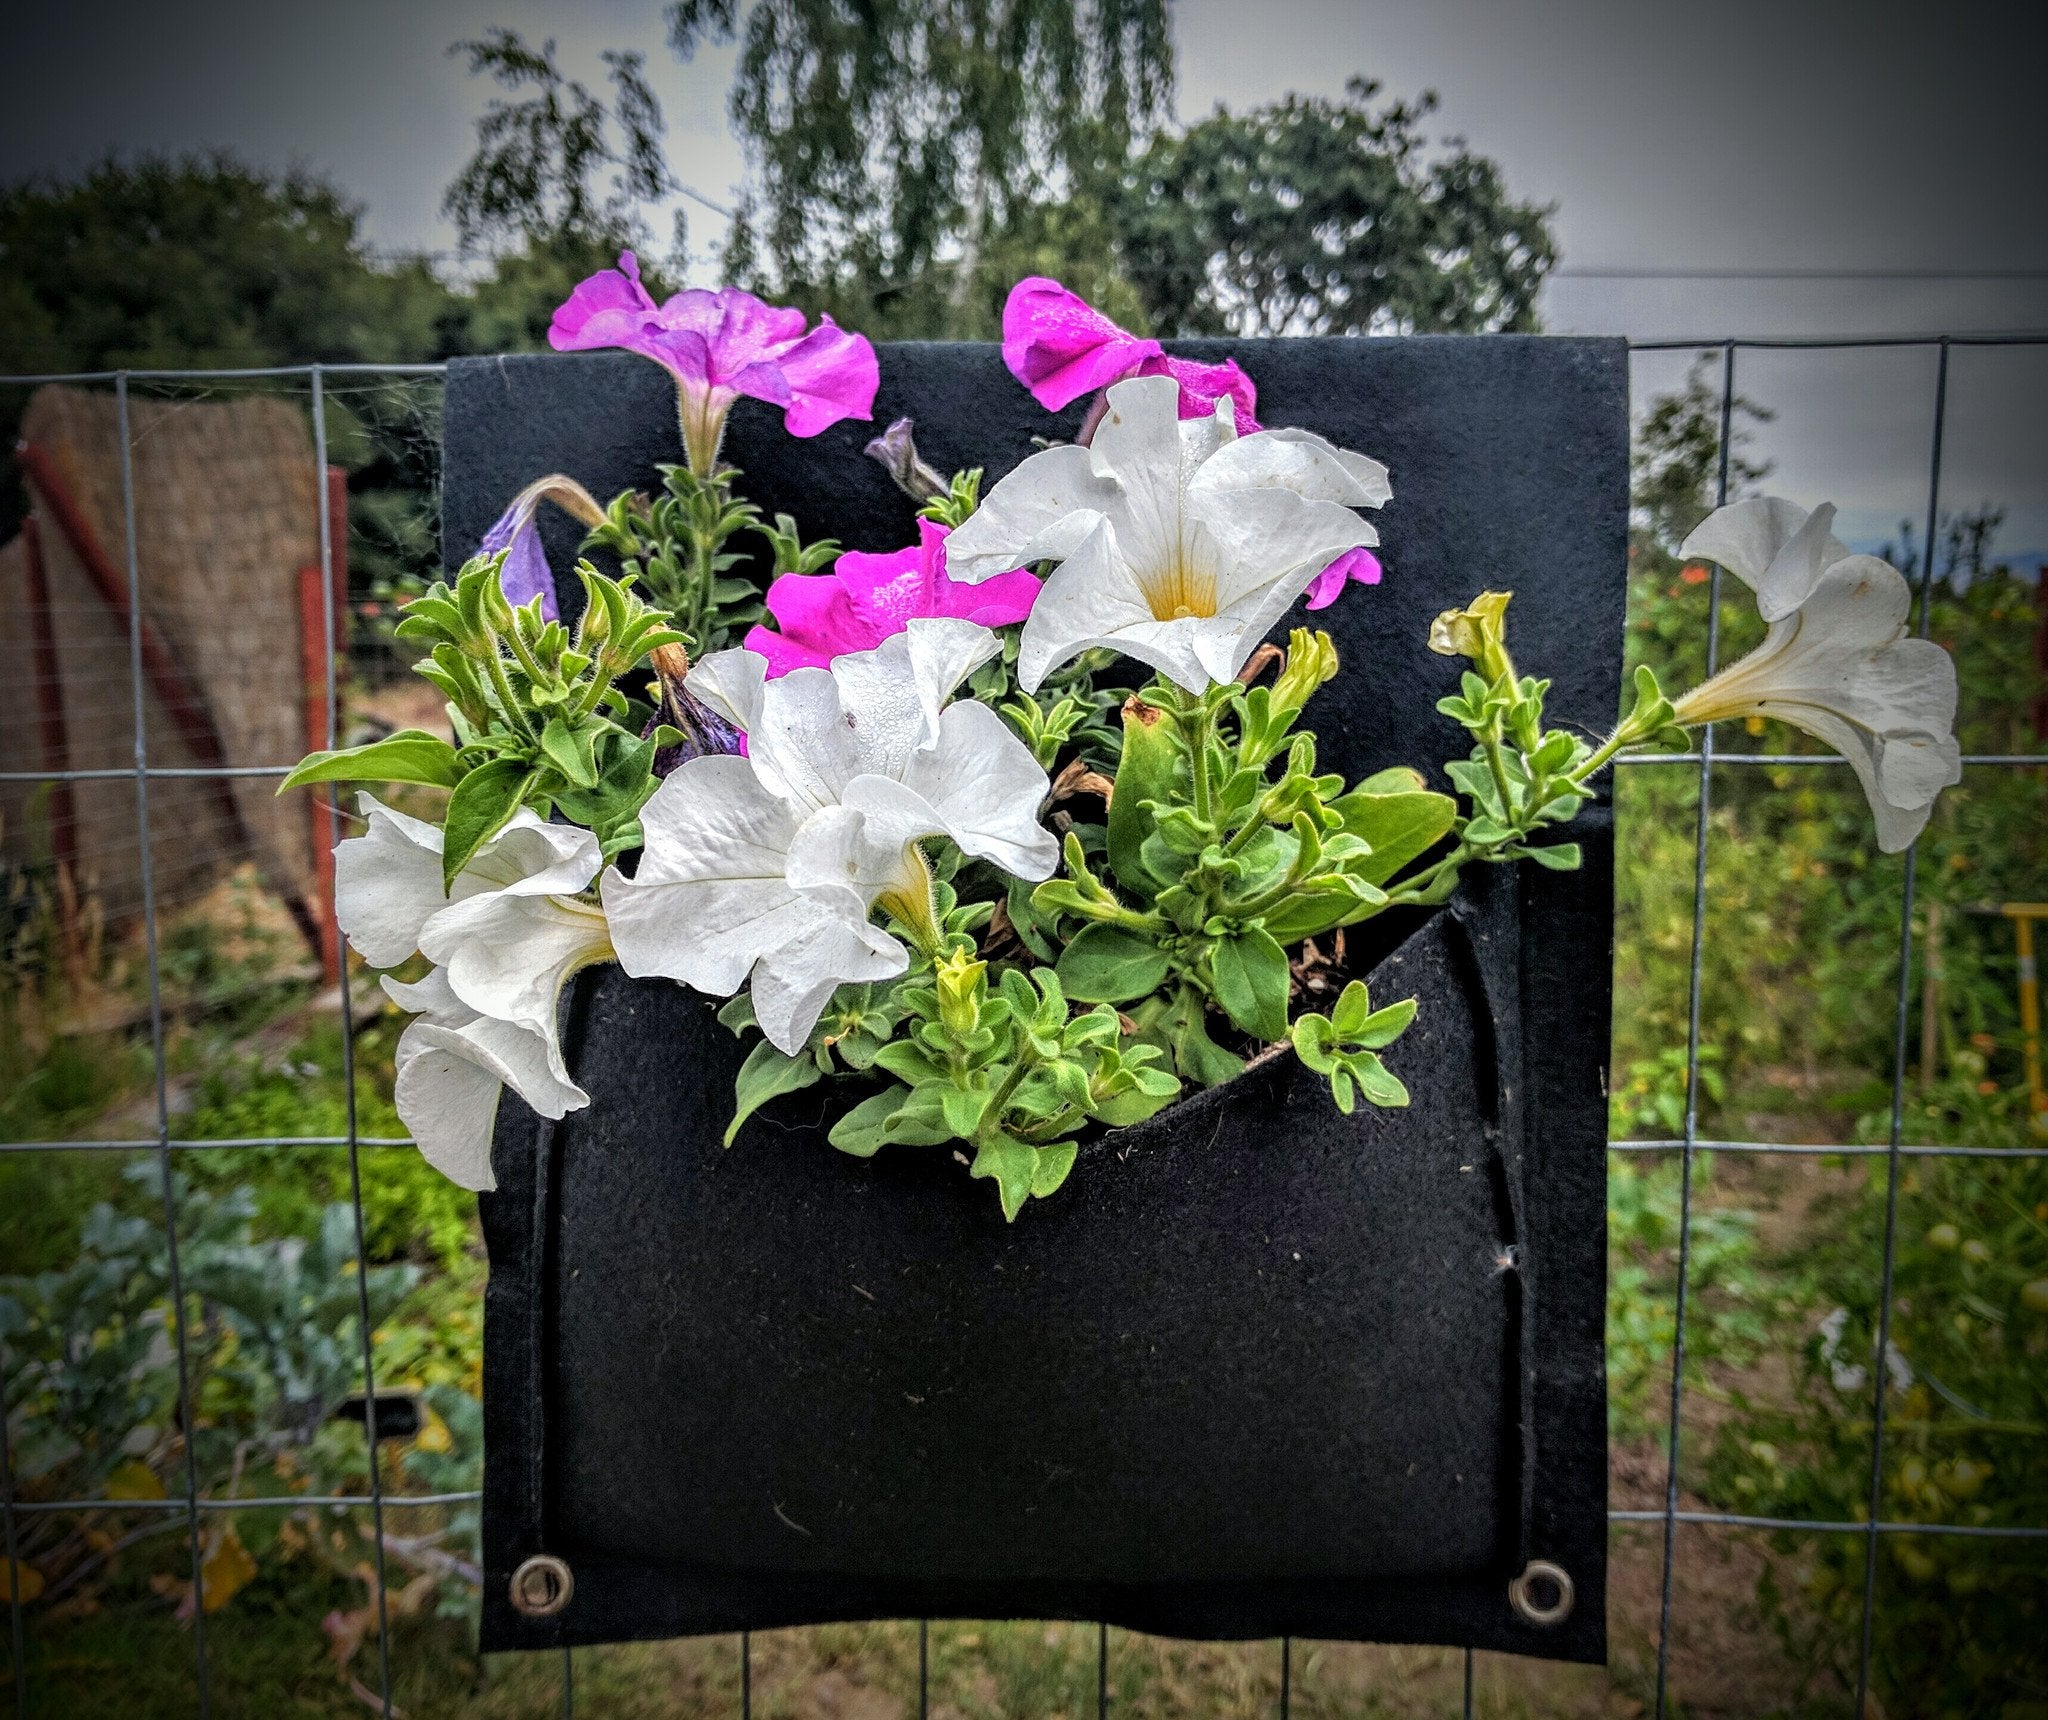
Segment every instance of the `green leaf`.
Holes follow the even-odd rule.
[[[1035,1155],[1031,1191],[1032,1197],[1045,1198],[1057,1191],[1066,1179],[1077,1157],[1077,1144],[1070,1142],[1061,1142],[1038,1148]]]
[[[1173,799],[1174,767],[1182,749],[1178,723],[1167,711],[1134,695],[1123,707],[1124,743],[1109,806],[1107,826],[1107,854],[1112,873],[1124,887],[1149,900],[1178,873],[1158,870],[1148,863],[1144,853],[1146,840],[1156,830],[1154,814],[1145,807],[1147,800],[1167,804]]]
[[[1181,1083],[1163,1071],[1147,1071],[1147,1076],[1163,1075],[1169,1084],[1164,1091],[1149,1091],[1147,1085],[1136,1086],[1097,1103],[1093,1108],[1095,1117],[1107,1126],[1124,1127],[1143,1121],[1167,1106],[1179,1093]]]
[[[1363,904],[1350,888],[1306,886],[1296,889],[1285,901],[1262,916],[1262,923],[1273,937],[1287,947],[1336,927],[1369,917],[1371,906]]]
[[[1581,846],[1575,842],[1541,847],[1524,847],[1517,850],[1520,855],[1547,869],[1561,871],[1577,870],[1582,863]]]
[[[518,809],[532,777],[524,759],[500,757],[471,770],[453,790],[444,822],[443,884],[451,883],[482,845],[500,831]]]
[[[889,1117],[885,1126],[885,1139],[891,1142],[915,1145],[936,1145],[955,1138],[954,1133],[944,1117],[935,1086],[924,1086],[909,1092],[895,1112]]]
[[[1365,981],[1354,979],[1347,984],[1328,1016],[1329,1027],[1340,1037],[1354,1037],[1372,1015],[1369,989]]]
[[[1370,1015],[1354,1029],[1343,1030],[1343,1036],[1350,1041],[1369,1050],[1382,1049],[1400,1037],[1412,1022],[1418,1009],[1418,1000],[1409,998],[1388,1006]]]
[[[1184,994],[1166,1023],[1176,1069],[1198,1087],[1218,1086],[1242,1072],[1244,1060],[1214,1042],[1206,1030],[1205,1013],[1199,998],[1191,991]]]
[[[598,772],[593,752],[594,734],[587,728],[571,725],[558,715],[550,718],[543,731],[540,741],[542,751],[570,782],[581,788],[590,789],[598,784]]]
[[[1385,884],[1401,869],[1422,855],[1452,831],[1458,809],[1451,797],[1426,791],[1374,793],[1361,788],[1339,798],[1330,807],[1342,820],[1342,830],[1369,843],[1371,855],[1347,869],[1376,886]]]
[[[765,1039],[755,1045],[735,1078],[736,1111],[724,1134],[724,1144],[729,1148],[746,1119],[770,1099],[814,1085],[822,1076],[816,1060],[808,1056],[788,1057]]]
[[[856,1157],[870,1158],[888,1141],[887,1124],[909,1096],[903,1087],[892,1087],[863,1101],[839,1119],[829,1132],[828,1139],[835,1148]]]
[[[972,1177],[996,1179],[1006,1221],[1013,1221],[1024,1203],[1032,1194],[1036,1179],[1039,1150],[1026,1143],[1003,1134],[983,1141],[971,1168]]]
[[[1055,972],[1068,997],[1087,1003],[1118,1003],[1141,998],[1160,988],[1170,967],[1168,957],[1155,940],[1107,923],[1092,923],[1084,927],[1060,955]]]
[[[1388,1070],[1377,1056],[1370,1052],[1358,1052],[1347,1060],[1347,1067],[1369,1103],[1382,1108],[1399,1108],[1409,1105],[1410,1097],[1404,1084]]]
[[[1313,1072],[1327,1075],[1337,1067],[1338,1058],[1333,1048],[1335,1034],[1328,1019],[1315,1014],[1308,1014],[1297,1019],[1291,1026],[1291,1037],[1297,1056]]]
[[[284,778],[278,793],[311,783],[334,781],[383,781],[412,782],[454,788],[464,777],[455,748],[447,741],[424,730],[406,729],[356,748],[311,753]]]
[[[991,1093],[985,1090],[967,1090],[949,1084],[935,1086],[940,1112],[952,1133],[963,1139],[971,1139],[990,1101]]]
[[[942,1076],[945,1072],[944,1066],[922,1047],[906,1039],[899,1039],[881,1047],[873,1060],[887,1072],[913,1084]]]
[[[1253,926],[1217,944],[1210,959],[1216,999],[1239,1029],[1267,1044],[1287,1037],[1287,1009],[1291,980],[1285,949],[1262,927]]]

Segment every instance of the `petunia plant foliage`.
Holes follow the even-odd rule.
[[[1467,752],[1351,779],[1319,768],[1315,716],[1348,665],[1309,612],[1371,596],[1384,576],[1373,517],[1399,503],[1381,463],[1302,429],[1260,425],[1255,381],[1234,363],[1196,364],[1122,330],[1052,280],[1021,281],[1004,314],[1005,363],[1048,410],[1089,399],[1076,441],[1050,443],[999,480],[931,469],[902,419],[867,447],[921,507],[914,543],[845,550],[763,517],[721,452],[725,413],[742,393],[780,408],[794,437],[872,413],[878,358],[865,338],[728,288],[651,300],[629,255],[576,288],[550,330],[557,348],[623,347],[665,366],[677,384],[679,462],[660,469],[661,493],[598,501],[570,476],[547,474],[519,493],[466,566],[411,605],[399,631],[428,648],[418,669],[445,695],[448,724],[306,759],[286,783],[392,782],[414,811],[361,795],[364,831],[339,845],[336,911],[351,944],[413,1021],[399,1043],[396,1104],[426,1156],[463,1186],[488,1188],[495,1101],[507,1085],[544,1118],[587,1105],[558,1038],[562,987],[593,962],[703,992],[749,1046],[723,1133],[731,1145],[762,1105],[805,1088],[830,1087],[830,1144],[846,1154],[950,1153],[993,1186],[1007,1219],[1063,1186],[1089,1136],[1141,1121],[1267,1057],[1298,1056],[1342,1111],[1407,1104],[1399,1045],[1416,1003],[1374,997],[1346,963],[1345,932],[1391,910],[1445,903],[1471,865],[1578,866],[1566,829],[1618,756],[1685,744],[1688,729],[1759,714],[1796,724],[1847,758],[1869,798],[1882,850],[1906,848],[1959,770],[1952,661],[1909,630],[1907,581],[1832,537],[1832,510],[1757,497],[1715,512],[1684,546],[1749,586],[1769,631],[1758,650],[1678,698],[1639,668],[1629,709],[1597,739],[1546,721],[1546,682],[1510,653],[1511,593],[1486,590],[1435,620],[1425,644],[1445,661],[1437,708],[1466,733]],[[573,629],[561,621],[535,522],[542,505],[579,519],[620,576],[578,563],[587,602]]]

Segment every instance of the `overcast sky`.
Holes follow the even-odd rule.
[[[1433,87],[1443,100],[1433,125],[1499,160],[1516,195],[1553,205],[1564,262],[1541,307],[1550,330],[1655,337],[2048,330],[2048,195],[2040,31],[2013,5],[1625,0],[1237,0],[1180,0],[1179,113],[1254,105],[1293,90],[1336,95],[1359,72],[1404,95]],[[715,202],[727,202],[744,166],[725,123],[730,48],[679,65],[664,48],[659,0],[589,0],[550,7],[527,0],[357,0],[346,7],[289,0],[155,0],[149,5],[22,8],[2,29],[15,92],[0,108],[0,172],[71,171],[111,149],[226,147],[257,163],[314,167],[361,199],[378,246],[444,251],[453,239],[437,207],[487,95],[446,47],[495,23],[558,39],[567,68],[595,83],[603,46],[642,48],[665,107],[675,170]],[[1740,356],[1740,387],[1779,410],[1759,444],[1779,465],[1773,486],[1808,500],[1838,499],[1851,540],[1875,543],[1902,517],[1924,513],[1934,358],[1912,351]],[[1958,350],[1951,364],[1947,500],[2008,504],[2007,551],[2048,550],[2048,351]],[[1676,382],[1686,357],[1638,359],[1638,395]],[[708,256],[724,222],[687,201],[693,251]],[[1701,270],[1683,279],[1622,278],[1595,272]]]

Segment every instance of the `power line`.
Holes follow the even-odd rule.
[[[1929,280],[1952,281],[1991,280],[2048,280],[2048,268],[1955,269],[1951,268],[1887,268],[1735,267],[1666,268],[1622,266],[1561,266],[1551,271],[1551,278],[1632,280],[1804,280],[1827,281],[1856,280]]]

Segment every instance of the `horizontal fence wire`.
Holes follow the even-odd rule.
[[[205,1497],[188,1443],[182,1498],[27,1501],[18,1497],[5,1417],[0,1414],[0,1516],[11,1573],[19,1519],[62,1513],[116,1512],[186,1518],[195,1592],[203,1596],[203,1519],[239,1511],[316,1509],[373,1513],[379,1623],[377,1709],[393,1716],[388,1636],[383,1626],[383,1511],[477,1505],[475,1489],[406,1496],[383,1491],[373,1435],[376,1397],[359,1151],[412,1145],[408,1137],[364,1137],[356,1127],[354,1068],[356,1023],[343,964],[341,1004],[348,1124],[344,1134],[187,1139],[172,1134],[148,814],[153,780],[282,777],[291,765],[184,767],[150,764],[143,688],[139,557],[128,410],[129,384],[301,378],[314,406],[317,476],[325,472],[325,423],[318,404],[327,378],[358,376],[439,377],[445,364],[367,364],[0,375],[0,386],[111,383],[118,401],[128,597],[128,677],[134,712],[134,764],[126,768],[0,772],[0,783],[131,781],[136,794],[156,1111],[154,1133],[134,1139],[0,1142],[0,1152],[148,1152],[159,1158],[182,1414],[190,1426],[190,1359],[179,1270],[171,1155],[192,1151],[345,1148],[349,1161],[370,1486],[367,1494]],[[1889,1330],[1900,1162],[1909,1158],[2030,1159],[2048,1156],[2048,1147],[1904,1143],[1905,1028],[1910,974],[1913,853],[1908,849],[1894,1049],[1890,1140],[1882,1145],[1709,1140],[1698,1135],[1697,1110],[1710,785],[1716,768],[1829,766],[1844,763],[1836,754],[1718,752],[1709,728],[1696,751],[1628,756],[1615,761],[1628,767],[1692,766],[1699,780],[1687,1033],[1687,1108],[1682,1138],[1612,1140],[1609,1152],[1682,1154],[1676,1311],[1665,1503],[1660,1509],[1610,1509],[1610,1523],[1662,1526],[1665,1548],[1656,1684],[1656,1713],[1667,1712],[1676,1528],[1685,1524],[1810,1535],[1859,1535],[1867,1540],[1856,1706],[1867,1712],[1875,1599],[1876,1549],[1881,1536],[1924,1536],[2026,1541],[2048,1539],[2048,1527],[1887,1521],[1878,1517],[1885,1434],[1885,1369],[1875,1370],[1870,1509],[1860,1521],[1804,1519],[1680,1509],[1677,1465],[1682,1437],[1685,1318],[1691,1263],[1692,1170],[1699,1153],[1885,1158],[1888,1163],[1879,1342]],[[1737,352],[1930,348],[1939,353],[1926,531],[1917,587],[1920,633],[1928,628],[1950,348],[2048,347],[2048,333],[2016,331],[1977,334],[1632,340],[1631,352],[1715,352],[1721,356],[1718,500],[1726,501]],[[326,606],[326,745],[339,744],[338,647],[331,608]],[[17,1712],[27,1713],[26,1645],[20,1585],[9,1582]],[[204,1605],[193,1619],[196,1708],[203,1717],[212,1707]],[[2048,768],[2048,753],[1963,755],[1968,767]],[[930,1712],[929,1622],[919,1619],[918,1713]],[[1108,1627],[1097,1626],[1097,1714],[1110,1707]],[[752,1636],[741,1632],[738,1644],[741,1713],[752,1714]],[[1714,570],[1709,593],[1709,667],[1718,648],[1720,573]],[[1281,1640],[1280,1712],[1292,1707],[1292,1643]],[[574,1715],[574,1661],[562,1650],[561,1713]],[[320,571],[326,580],[335,562],[325,509],[320,514]],[[1474,1655],[1463,1651],[1463,1714],[1474,1714]]]
[[[151,779],[205,779],[283,777],[297,766],[280,764],[232,767],[150,767],[144,774]],[[1716,752],[1711,762],[1717,767],[1758,767],[1847,766],[1847,762],[1835,754],[1757,754]],[[128,769],[88,769],[25,771],[0,771],[0,782],[45,783],[108,780],[132,781],[138,773]],[[2032,754],[1960,754],[1960,763],[1966,766],[2048,768],[2048,753]],[[1611,761],[1617,766],[1641,767],[1697,764],[1703,761],[1699,752],[1677,752],[1661,754],[1624,754]]]
[[[1680,1523],[1796,1532],[1906,1535],[1990,1539],[2048,1539],[2048,1526],[2004,1526],[1897,1520],[1807,1519],[1680,1509],[1675,1520]],[[201,1514],[307,1509],[341,1511],[371,1507],[373,1500],[366,1493],[338,1495],[274,1495],[218,1498],[201,1495],[194,1503]],[[188,1510],[184,1499],[96,1499],[14,1502],[13,1513],[21,1517],[110,1512],[128,1515],[176,1515]],[[384,1510],[438,1508],[481,1503],[482,1491],[471,1489],[417,1495],[385,1492],[380,1495]],[[1609,1508],[1606,1519],[1616,1523],[1663,1523],[1666,1513],[1660,1508]]]
[[[1698,1139],[1693,1144],[1698,1152],[1827,1157],[1888,1156],[1894,1149],[1885,1144],[1787,1143]],[[173,1150],[194,1152],[239,1149],[305,1149],[343,1147],[350,1143],[346,1135],[200,1138],[171,1137],[161,1144]],[[1896,1148],[1902,1157],[2021,1160],[2048,1156],[2048,1144],[2001,1146],[1910,1144]],[[91,1152],[129,1152],[154,1149],[159,1143],[145,1138],[0,1142],[0,1153]],[[1610,1141],[1605,1150],[1618,1153],[1654,1153],[1682,1151],[1686,1143],[1679,1138]],[[417,1145],[410,1137],[358,1135],[354,1144],[370,1148],[403,1148]]]

